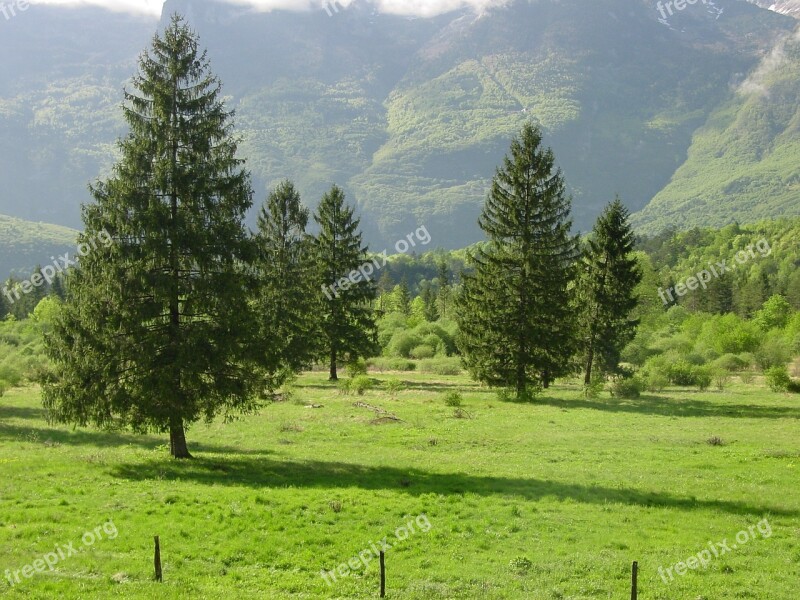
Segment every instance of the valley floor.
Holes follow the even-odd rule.
[[[463,378],[405,374],[371,374],[381,381],[402,379],[406,388],[392,395],[378,386],[362,396],[341,394],[319,373],[303,375],[288,399],[235,422],[193,426],[188,435],[194,462],[170,460],[164,438],[47,425],[36,387],[10,390],[0,401],[0,583],[3,597],[41,599],[378,598],[378,565],[372,554],[386,544],[387,598],[421,599],[467,598],[557,600],[629,598],[631,562],[639,560],[639,597],[643,600],[796,599],[800,570],[800,406],[796,397],[736,383],[722,392],[673,389],[634,400],[585,399],[578,384],[557,385],[532,404],[502,403],[492,392]],[[153,582],[153,535],[161,536],[164,583]],[[443,401],[450,389],[463,393],[462,413]],[[35,570],[46,555],[54,569]]]

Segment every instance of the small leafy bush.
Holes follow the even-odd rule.
[[[363,358],[359,358],[359,359],[348,362],[345,368],[346,373],[349,378],[353,379],[361,375],[366,375],[367,371],[367,366],[366,362]]]
[[[416,359],[429,359],[434,357],[435,353],[435,348],[425,344],[414,347],[410,352],[410,357]]]
[[[509,567],[511,571],[518,573],[527,573],[532,566],[532,562],[526,557],[522,556],[517,556],[509,561]]]
[[[604,381],[599,378],[595,379],[593,378],[590,384],[586,385],[585,383],[583,390],[583,396],[588,399],[597,399],[604,388]]]
[[[633,377],[629,378],[623,378],[615,380],[611,385],[611,391],[613,396],[625,399],[635,399],[640,397],[643,386],[642,381],[637,377]]]
[[[696,367],[694,370],[694,383],[700,391],[706,391],[711,384],[713,376],[712,372],[709,368],[705,367]]]
[[[446,406],[451,407],[460,407],[463,400],[461,394],[457,391],[453,390],[446,393],[444,400]]]
[[[389,379],[384,382],[384,390],[392,397],[396,396],[398,392],[402,391],[405,387],[404,383],[398,379]]]
[[[424,359],[419,361],[419,372],[440,375],[460,375],[462,371],[461,365],[459,357],[441,357],[437,358]]]
[[[380,371],[401,371],[406,372],[416,370],[417,364],[413,361],[405,358],[391,357],[378,357],[370,359],[369,364],[377,370]]]
[[[365,375],[361,375],[350,380],[350,389],[358,395],[364,395],[365,392],[373,387],[373,383],[371,379]]]
[[[773,392],[787,391],[792,381],[785,366],[775,366],[766,370],[765,375],[768,386]]]

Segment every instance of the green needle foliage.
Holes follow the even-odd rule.
[[[524,398],[529,385],[541,383],[546,388],[554,378],[569,372],[569,361],[576,346],[576,317],[571,309],[577,252],[577,239],[570,234],[570,200],[565,197],[562,173],[555,167],[552,150],[541,148],[542,137],[539,129],[528,123],[512,142],[510,154],[495,176],[479,222],[489,241],[472,256],[476,272],[465,276],[456,314],[461,330],[459,344],[467,367],[474,378],[492,385],[515,387],[518,398]]]
[[[291,182],[285,180],[271,193],[258,218],[258,232],[255,238],[257,249],[256,265],[260,283],[255,304],[260,334],[256,343],[259,360],[268,375],[268,386],[271,390],[282,384],[287,376],[310,366],[318,352],[319,334],[316,322],[321,306],[313,261],[313,247],[306,233],[309,216],[308,209],[302,206],[300,196]]]
[[[591,384],[593,365],[597,365],[602,373],[615,373],[619,371],[620,355],[625,346],[634,339],[638,320],[629,318],[639,302],[636,288],[643,278],[634,255],[635,239],[628,221],[629,213],[618,197],[614,202],[608,205],[595,224],[592,235],[588,240],[582,262],[583,271],[580,288],[579,303],[583,310],[583,335],[585,358],[585,385]]]
[[[190,459],[184,427],[202,418],[209,421],[221,412],[253,410],[253,368],[245,361],[252,318],[248,312],[245,266],[253,249],[242,219],[252,202],[249,175],[237,158],[231,118],[220,99],[221,83],[210,72],[205,53],[198,50],[198,39],[179,16],[173,16],[171,23],[139,60],[139,73],[133,78],[133,92],[125,92],[124,115],[131,132],[119,143],[121,155],[110,178],[92,187],[94,202],[83,207],[84,233],[79,241],[88,242],[106,230],[114,243],[99,245],[85,256],[68,281],[68,298],[47,342],[47,352],[55,363],[56,379],[44,388],[44,403],[54,421],[105,426],[129,426],[139,432],[169,432],[172,457]]]
[[[372,306],[377,291],[371,279],[365,279],[359,269],[370,262],[367,257],[367,248],[362,246],[362,235],[359,231],[360,220],[355,218],[353,208],[345,205],[345,196],[341,189],[334,185],[323,197],[314,218],[320,228],[319,234],[313,239],[314,251],[320,284],[323,289],[321,320],[322,324],[322,350],[321,355],[329,359],[331,380],[337,380],[337,363],[341,358],[350,361],[369,356],[378,351],[376,326]]]

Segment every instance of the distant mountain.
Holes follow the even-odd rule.
[[[782,14],[788,15],[796,18],[800,18],[800,0],[748,0],[748,1],[761,7]]]
[[[664,15],[654,0],[520,0],[479,14],[463,10],[428,19],[378,14],[372,4],[359,0],[336,13],[329,11],[257,13],[248,8],[209,0],[167,0],[164,13],[183,12],[198,31],[237,116],[237,129],[244,139],[239,149],[252,171],[259,204],[279,179],[292,178],[310,206],[336,181],[359,206],[371,244],[381,250],[425,223],[436,245],[460,247],[482,238],[475,222],[494,171],[513,136],[528,119],[540,123],[563,171],[574,198],[576,227],[588,229],[601,207],[619,193],[633,210],[641,209],[676,177],[698,128],[735,99],[733,91],[797,22],[740,0],[710,0]],[[135,59],[156,28],[156,22],[96,10],[35,5],[4,25],[0,53],[23,58],[0,62],[0,173],[5,184],[0,197],[0,213],[79,227],[79,203],[88,199],[85,183],[108,170],[115,156],[114,140],[125,131],[119,112],[122,85],[135,69]]]
[[[696,132],[685,163],[677,170],[669,184],[639,213],[634,216],[634,222],[642,232],[655,233],[670,225],[685,228],[699,225],[718,227],[737,221],[741,223],[800,214],[800,48],[800,36],[792,36],[779,43],[757,69],[738,85],[732,97],[715,109],[705,124]]]
[[[57,257],[68,251],[71,257],[75,255],[78,231],[51,224],[30,222],[0,214],[0,282],[4,282],[8,276],[14,274],[24,276],[29,275],[37,265],[42,265],[53,262],[52,257]]]

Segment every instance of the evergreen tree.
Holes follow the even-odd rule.
[[[577,253],[577,239],[570,234],[570,200],[565,197],[563,176],[555,166],[552,150],[541,148],[541,132],[529,123],[512,143],[510,153],[496,174],[479,222],[489,241],[471,257],[476,270],[473,274],[465,275],[456,313],[460,328],[459,345],[466,366],[474,378],[492,385],[515,386],[518,397],[524,397],[529,384],[540,381],[546,388],[555,377],[567,374],[576,345],[576,317],[571,311]]]
[[[377,283],[377,311],[382,315],[392,311],[393,310],[391,298],[390,296],[394,286],[392,278],[388,271],[385,267]]]
[[[377,348],[377,333],[371,304],[375,298],[375,286],[369,279],[365,279],[359,269],[368,263],[366,247],[362,247],[362,235],[359,231],[360,220],[355,218],[353,209],[345,205],[345,196],[341,189],[334,185],[330,191],[324,195],[314,217],[320,229],[313,242],[318,275],[323,291],[321,318],[323,356],[329,360],[330,380],[337,380],[337,364],[340,359],[353,360],[371,355]]]
[[[316,319],[320,306],[313,261],[312,246],[305,233],[309,215],[292,183],[285,180],[270,194],[258,217],[258,232],[255,238],[257,250],[255,264],[259,279],[256,306],[259,329],[257,356],[268,377],[268,388],[280,385],[288,373],[298,372],[312,363],[317,353],[316,345],[318,337]]]
[[[451,276],[449,267],[445,258],[441,258],[437,265],[438,294],[437,296],[438,312],[442,319],[447,317],[452,294],[451,283]]]
[[[634,337],[638,321],[629,317],[638,303],[636,288],[643,277],[634,255],[635,239],[628,220],[629,214],[618,197],[614,202],[607,206],[596,222],[582,261],[583,275],[581,280],[579,301],[583,311],[582,335],[585,358],[585,385],[591,384],[593,366],[597,365],[603,373],[617,373],[622,350]]]
[[[242,222],[252,203],[249,176],[237,157],[231,119],[222,102],[220,81],[211,74],[205,53],[198,50],[198,38],[177,14],[161,35],[154,36],[151,49],[141,56],[132,91],[125,91],[124,115],[131,132],[119,143],[121,157],[108,181],[98,181],[91,189],[95,201],[82,207],[85,230],[78,241],[89,242],[105,230],[113,242],[89,253],[67,279],[67,301],[47,341],[47,351],[56,368],[57,380],[44,388],[44,403],[52,420],[106,426],[128,425],[138,432],[169,432],[171,456],[190,459],[184,428],[199,419],[211,420],[219,413],[255,409],[253,366],[246,361],[252,320],[247,303],[248,286],[244,266],[250,259],[253,244]]]
[[[411,304],[412,300],[410,291],[408,285],[407,279],[404,276],[400,284],[397,285],[393,292],[395,297],[399,312],[408,317],[411,313]]]
[[[430,283],[426,281],[422,284],[421,289],[420,298],[423,304],[423,316],[426,321],[431,322],[435,322],[440,318],[436,304],[436,297],[433,291]]]

